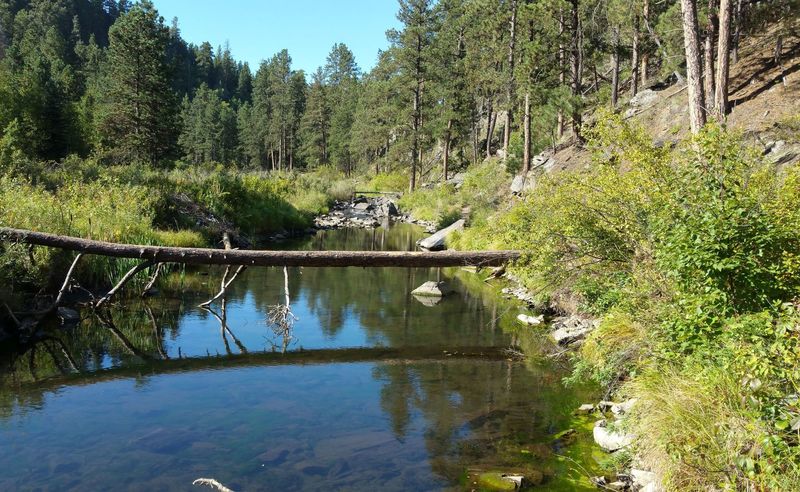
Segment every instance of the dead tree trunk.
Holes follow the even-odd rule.
[[[632,96],[636,96],[638,94],[639,84],[639,78],[640,40],[639,42],[640,34],[640,23],[639,14],[634,14],[633,30],[632,49],[631,72],[631,90]]]
[[[154,262],[202,265],[290,266],[323,267],[435,267],[458,266],[499,266],[520,258],[521,251],[451,251],[429,252],[393,251],[285,251],[263,250],[228,250],[201,248],[184,248],[119,244],[9,228],[0,228],[0,240],[45,246],[116,258],[129,258],[147,261],[134,269],[137,273]]]
[[[696,0],[681,0],[681,5],[683,21],[684,41],[687,66],[687,77],[689,104],[690,124],[692,133],[698,133],[706,122],[706,115],[701,72],[700,54],[699,50]]]
[[[616,108],[618,103],[619,93],[619,73],[620,69],[619,30],[615,26],[612,30],[612,60],[611,101],[612,107]]]
[[[523,131],[524,135],[523,150],[523,174],[527,174],[530,170],[531,158],[531,118],[530,111],[531,107],[530,102],[530,93],[526,91],[524,101],[524,110]]]
[[[648,82],[649,60],[649,46],[641,53],[641,69],[640,67],[641,86],[645,88]],[[649,0],[644,0],[643,4],[642,19],[646,27],[649,27],[650,18],[649,20],[650,12],[650,4]]]
[[[448,178],[450,149],[451,145],[452,136],[451,135],[452,131],[453,119],[448,119],[447,129],[445,133],[444,144],[443,156],[442,169],[443,174],[442,179],[442,183],[446,182]]]
[[[719,34],[717,60],[717,81],[715,101],[715,107],[718,118],[722,119],[728,113],[728,95],[729,73],[730,38],[731,16],[731,0],[720,0]]]

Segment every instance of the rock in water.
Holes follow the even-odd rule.
[[[462,218],[454,223],[447,227],[438,231],[429,237],[419,241],[418,244],[421,248],[432,251],[446,249],[446,239],[452,232],[463,230],[465,222]]]
[[[518,314],[517,318],[520,322],[526,325],[532,326],[541,324],[544,320],[544,315],[535,316],[531,316],[523,314]]]
[[[594,412],[595,408],[595,405],[591,404],[581,404],[577,411],[578,414],[588,414]]]
[[[417,296],[439,297],[443,297],[453,292],[452,288],[445,282],[428,281],[423,284],[411,292],[412,295]]]
[[[634,440],[634,436],[631,434],[625,434],[607,429],[607,420],[600,420],[595,425],[593,431],[593,436],[598,445],[605,450],[611,452],[618,450],[631,445]]]

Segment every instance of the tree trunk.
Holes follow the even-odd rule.
[[[681,0],[682,19],[686,60],[687,64],[687,77],[691,133],[698,133],[706,122],[706,115],[702,81],[698,34],[696,0]]]
[[[565,30],[565,22],[562,8],[559,6],[559,51],[558,55],[559,65],[559,85],[563,87],[565,85],[566,77],[566,66],[565,47],[563,43],[563,37]],[[557,138],[560,140],[563,136],[565,128],[565,123],[564,112],[562,108],[559,108],[557,118]]]
[[[633,34],[632,47],[631,76],[631,90],[632,96],[636,96],[638,94],[639,82],[639,63],[640,53],[639,55],[640,45],[639,41],[640,33],[640,20],[638,14],[634,14]]]
[[[640,69],[641,85],[644,89],[648,82],[649,60],[649,52],[647,47],[641,55],[641,67]],[[644,0],[642,18],[649,32],[650,1],[648,0]]]
[[[491,158],[491,143],[493,136],[497,117],[497,113],[492,113],[492,104],[490,99],[489,104],[488,113],[486,145],[485,150],[486,154],[486,158]]]
[[[729,58],[730,54],[730,38],[731,16],[732,12],[731,5],[731,0],[721,0],[720,5],[719,30],[719,35],[717,59],[717,82],[715,98],[715,106],[717,115],[720,119],[724,118],[728,111]]]
[[[506,91],[506,100],[507,108],[505,124],[503,144],[504,152],[504,161],[508,157],[512,124],[513,120],[514,76],[515,56],[514,58],[516,35],[517,13],[517,0],[511,0],[511,17],[509,31],[510,36],[509,40],[508,63],[508,77]]]
[[[612,107],[616,108],[618,104],[619,94],[619,74],[620,68],[619,31],[615,26],[612,30],[613,31],[612,62],[611,101]]]
[[[447,182],[448,176],[449,156],[451,143],[452,119],[448,119],[447,130],[445,134],[444,144],[443,159],[443,173],[442,182]]]
[[[580,92],[581,86],[581,75],[580,30],[579,7],[579,0],[570,0],[572,6],[571,10],[572,22],[571,26],[573,30],[572,34],[571,51],[571,74],[572,78],[571,83],[572,94],[575,101],[573,101],[572,124],[573,131],[577,139],[581,141],[581,130],[582,118],[580,105],[578,100],[581,96]]]
[[[143,261],[126,274],[125,281],[146,267],[156,263],[170,263],[202,265],[286,266],[331,267],[366,266],[385,267],[437,267],[474,265],[479,266],[500,266],[521,257],[520,251],[453,251],[423,252],[397,251],[289,251],[263,250],[235,250],[149,246],[111,243],[10,228],[0,228],[0,241],[20,242],[109,257],[138,259]],[[120,282],[114,292],[124,283]]]
[[[734,64],[739,62],[739,48],[741,33],[742,24],[744,20],[743,0],[737,0],[735,23],[735,31],[733,36],[732,47],[732,59]]]
[[[531,158],[531,131],[530,98],[530,94],[526,92],[524,100],[524,110],[523,131],[524,135],[523,150],[523,169],[522,167],[523,174],[527,174],[530,170]]]
[[[708,16],[706,30],[704,57],[704,79],[705,101],[708,108],[715,108],[714,104],[716,91],[715,82],[715,44],[717,35],[718,19],[716,11],[717,9],[717,0],[708,0]]]

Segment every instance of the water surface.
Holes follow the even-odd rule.
[[[86,318],[78,327],[11,354],[0,395],[1,490],[189,490],[197,477],[213,477],[235,490],[429,490],[469,488],[467,470],[539,470],[548,477],[541,489],[575,488],[577,474],[555,456],[566,451],[553,444],[553,435],[572,423],[570,414],[586,393],[562,387],[564,369],[542,355],[548,343],[540,334],[514,324],[520,306],[501,299],[474,274],[456,270],[368,268],[288,268],[291,307],[296,319],[290,338],[275,334],[267,319],[271,307],[284,302],[284,276],[282,268],[249,269],[236,280],[225,299],[208,311],[195,307],[218,289],[223,269],[173,272],[165,281],[160,295],[145,301],[131,300],[113,309],[107,319]],[[282,247],[297,249],[412,249],[420,231],[400,224],[390,229],[329,231]],[[416,286],[443,276],[457,291],[437,305],[409,294]],[[509,359],[502,350],[520,346],[531,355],[526,362]]]

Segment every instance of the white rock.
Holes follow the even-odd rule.
[[[655,482],[656,476],[654,472],[638,469],[633,468],[629,471],[634,485],[638,487],[645,487]]]
[[[531,326],[536,325],[543,323],[544,319],[544,315],[535,316],[531,316],[523,314],[518,314],[517,319],[523,324]]]
[[[621,481],[614,481],[616,482],[607,483],[606,488],[615,491],[621,491],[627,489],[628,485],[625,482]]]
[[[566,345],[581,339],[596,328],[597,321],[580,318],[576,316],[557,318],[553,324],[554,330],[552,335],[556,342],[562,345]]]
[[[449,226],[418,242],[418,245],[422,248],[428,250],[440,250],[446,248],[446,238],[452,233],[456,231],[463,230],[465,225],[465,220],[461,219]]]
[[[615,431],[611,431],[607,428],[607,424],[606,420],[600,420],[595,425],[593,431],[593,436],[598,445],[605,450],[611,452],[618,450],[631,445],[634,439],[633,434],[625,434]]]
[[[583,404],[578,408],[577,413],[582,414],[586,414],[594,412],[595,408],[596,407],[592,404]]]
[[[526,175],[517,175],[513,178],[510,189],[512,193],[517,194],[521,193],[525,189]]]
[[[445,282],[428,281],[412,291],[411,294],[415,296],[443,297],[453,292],[452,288]]]
[[[618,416],[623,415],[630,412],[637,400],[635,399],[630,399],[625,401],[621,403],[617,403],[611,406],[611,411],[614,415]]]

